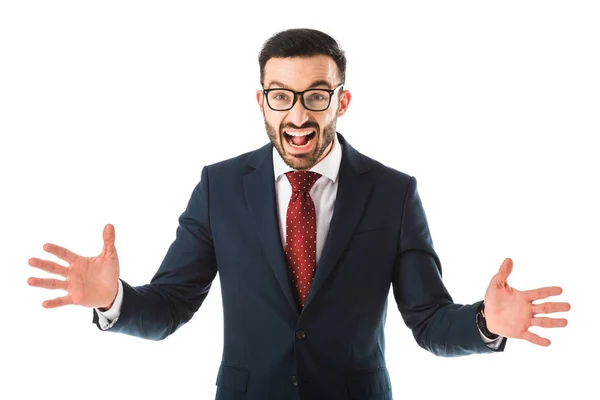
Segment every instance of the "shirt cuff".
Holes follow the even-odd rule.
[[[95,310],[98,315],[98,321],[99,325],[102,330],[106,330],[112,327],[117,321],[120,314],[123,298],[123,285],[120,279],[118,282],[118,292],[114,302],[111,308],[105,311],[101,311],[96,307]]]
[[[494,350],[498,350],[504,338],[505,337],[499,336],[495,339],[491,339],[486,336],[479,330],[480,335],[482,339],[490,349]]]

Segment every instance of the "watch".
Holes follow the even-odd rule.
[[[482,334],[488,338],[488,339],[493,340],[498,339],[499,335],[493,333],[488,330],[487,327],[484,310],[485,306],[483,301],[477,310],[476,317],[476,322],[478,327]]]

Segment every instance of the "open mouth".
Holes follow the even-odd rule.
[[[292,147],[301,149],[309,146],[311,142],[316,136],[316,131],[312,130],[305,130],[303,131],[284,131],[284,135],[286,140]]]

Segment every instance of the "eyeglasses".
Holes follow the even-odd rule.
[[[298,92],[289,89],[277,88],[267,89],[263,90],[268,104],[271,109],[275,111],[286,111],[293,108],[299,96],[302,104],[308,111],[324,111],[329,107],[333,94],[344,85],[341,83],[334,90],[326,89],[309,89],[304,91]]]

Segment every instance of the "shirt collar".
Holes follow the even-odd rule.
[[[318,173],[328,178],[333,182],[337,181],[342,156],[341,143],[339,143],[336,132],[333,140],[333,144],[329,154],[309,170]],[[276,182],[284,173],[294,170],[285,163],[275,148],[273,146],[273,159],[274,175]]]

